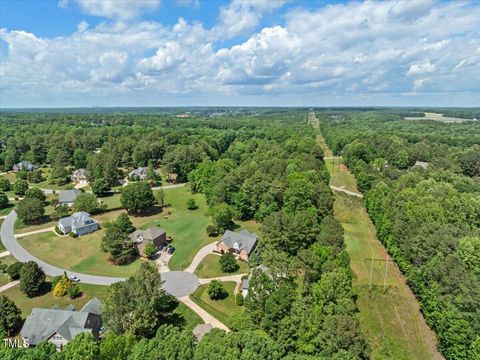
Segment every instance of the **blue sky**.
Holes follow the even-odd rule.
[[[480,2],[395,1],[379,2],[248,0],[218,1],[174,0],[101,0],[19,1],[1,0],[0,8],[0,107],[153,106],[210,105],[301,106],[365,106],[376,105],[425,106],[480,106]]]

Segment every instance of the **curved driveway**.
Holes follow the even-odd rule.
[[[11,211],[2,224],[0,231],[0,237],[6,249],[20,262],[34,261],[42,268],[46,275],[55,276],[63,275],[65,270],[49,264],[33,256],[18,244],[14,234],[14,225],[17,215],[15,211]],[[109,277],[84,274],[71,271],[67,271],[67,274],[76,276],[84,283],[98,285],[109,285],[113,283],[126,280],[125,278]]]

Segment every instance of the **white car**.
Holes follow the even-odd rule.
[[[77,276],[71,275],[67,277],[72,281],[77,282],[81,281],[80,280]]]

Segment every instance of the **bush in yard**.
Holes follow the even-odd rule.
[[[67,291],[68,295],[72,300],[77,298],[81,296],[81,291],[78,285],[72,285]]]
[[[62,276],[56,276],[52,278],[51,283],[52,288],[56,288],[55,287],[62,278]]]
[[[17,179],[27,180],[28,175],[27,171],[23,170],[16,172],[15,175]]]
[[[81,193],[76,197],[73,204],[73,208],[77,211],[84,211],[91,214],[96,212],[98,208],[98,204],[97,199],[94,194],[86,193]]]
[[[27,181],[22,179],[17,179],[19,180],[16,180],[13,186],[13,190],[14,194],[19,195],[24,195],[27,190],[29,186]]]
[[[186,205],[187,209],[192,210],[194,210],[198,208],[197,203],[196,205],[195,199],[191,198],[187,200]]]
[[[75,286],[76,284],[72,281],[65,275],[63,275],[59,281],[58,281],[53,290],[53,295],[56,297],[62,297],[66,295],[71,287]]]
[[[14,262],[16,263],[12,263],[7,269],[7,273],[9,276],[11,280],[16,280],[20,278],[20,274],[21,268],[22,268],[24,263],[20,262]]]
[[[40,169],[30,172],[28,172],[27,177],[28,182],[33,183],[39,183],[43,181],[44,180],[42,172]]]
[[[237,293],[235,296],[235,302],[237,306],[243,306],[244,304],[244,299],[242,294],[241,293]]]
[[[5,193],[1,192],[0,193],[0,209],[6,207],[8,205],[9,201],[8,197]]]
[[[35,198],[25,198],[19,202],[18,206],[16,211],[19,218],[23,220],[27,223],[32,223],[40,220],[44,215],[45,211],[43,202]]]
[[[28,199],[32,199],[34,198],[39,200],[45,203],[46,197],[42,190],[38,188],[30,188],[26,190],[25,194],[25,198]]]
[[[8,179],[4,178],[0,178],[0,191],[5,191],[3,192],[10,191],[12,187],[11,184]]]
[[[29,297],[33,297],[39,295],[43,286],[45,285],[45,281],[46,277],[42,269],[33,260],[28,262],[24,263],[20,271],[20,290],[24,293]]]
[[[122,205],[129,213],[134,214],[138,214],[144,212],[149,209],[154,205],[155,199],[152,191],[148,184],[144,182],[137,182],[132,184],[125,186],[122,192],[120,201]]]
[[[50,216],[52,220],[58,220],[61,218],[66,217],[70,215],[70,209],[68,205],[60,205],[54,210]]]
[[[6,271],[8,266],[0,261],[0,273],[5,273]]]
[[[147,258],[151,258],[157,253],[157,249],[151,240],[145,247],[144,254]]]
[[[218,231],[216,227],[213,225],[208,225],[206,229],[206,231],[209,237],[214,237],[214,236],[218,235]]]
[[[9,336],[15,333],[18,328],[20,324],[22,319],[20,310],[11,299],[4,295],[0,293],[0,333],[2,330]]]
[[[209,283],[208,288],[208,294],[211,300],[218,300],[225,299],[228,295],[228,293],[221,282],[217,280],[213,280]]]
[[[101,196],[106,193],[110,191],[110,186],[106,179],[102,178],[100,178],[93,181],[92,186],[92,192],[97,196]]]
[[[238,265],[234,256],[231,252],[226,252],[228,253],[223,254],[220,259],[220,266],[222,271],[227,273],[231,273],[236,271],[239,269],[239,265]]]

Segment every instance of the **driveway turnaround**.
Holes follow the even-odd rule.
[[[200,263],[203,259],[205,257],[210,254],[217,254],[213,252],[213,251],[217,242],[218,241],[215,241],[201,248],[197,253],[192,261],[192,262],[184,271],[192,273],[194,273],[194,272]]]
[[[169,294],[174,296],[178,298],[187,296],[197,289],[199,285],[199,281],[197,277],[193,274],[188,272],[182,271],[172,271],[160,274],[163,281],[162,288]]]
[[[14,234],[14,225],[17,215],[15,211],[11,211],[5,219],[0,229],[0,238],[5,247],[17,260],[22,262],[33,261],[37,263],[42,268],[46,275],[55,276],[63,275],[65,271],[66,271],[68,275],[72,275],[76,276],[84,283],[98,285],[109,285],[113,283],[126,280],[123,278],[110,277],[91,275],[65,270],[49,264],[33,256],[18,244]]]

